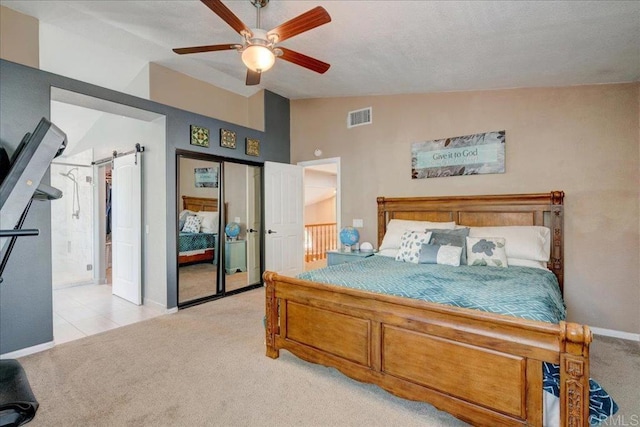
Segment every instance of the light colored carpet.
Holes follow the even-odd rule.
[[[31,425],[36,426],[288,426],[458,426],[465,424],[429,405],[397,398],[374,386],[349,379],[333,369],[307,363],[284,351],[276,361],[265,356],[263,320],[264,310],[264,288],[251,291],[64,344],[49,350],[19,359],[27,373],[34,392],[41,405]],[[592,373],[613,395],[628,414],[637,409],[638,395],[640,352],[636,343],[607,339],[594,343]],[[605,360],[610,352],[613,360]]]
[[[191,301],[200,298],[216,295],[217,265],[209,263],[199,263],[179,267],[179,303]],[[226,291],[228,292],[248,286],[248,272],[237,272],[235,273],[226,275],[225,282]]]
[[[178,294],[180,303],[181,303],[216,294],[217,270],[218,266],[211,263],[199,263],[197,264],[184,265],[179,267],[179,290]]]

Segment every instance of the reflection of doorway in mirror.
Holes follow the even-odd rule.
[[[260,167],[247,167],[247,202],[248,206],[247,211],[247,222],[248,226],[247,239],[247,262],[248,284],[260,283],[261,277],[260,253],[262,232],[261,227],[262,222],[261,211],[262,202],[261,197],[261,192],[262,184]]]
[[[238,223],[240,227],[240,234],[233,240],[227,239],[225,250],[225,289],[227,293],[244,287],[260,283],[261,271],[260,257],[261,243],[261,167],[225,162],[224,168],[225,206],[227,210],[227,217],[229,221]]]

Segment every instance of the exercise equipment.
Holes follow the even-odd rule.
[[[32,133],[27,133],[10,159],[4,148],[0,147],[0,224],[3,228],[11,225],[12,229],[0,230],[0,286],[4,286],[2,276],[13,248],[18,237],[35,236],[39,235],[39,229],[22,229],[33,200],[46,201],[62,198],[62,191],[41,182],[52,160],[64,151],[67,141],[65,133],[45,118],[42,118]],[[19,426],[33,420],[39,405],[31,389],[25,371],[17,360],[11,359],[0,360],[0,427]]]

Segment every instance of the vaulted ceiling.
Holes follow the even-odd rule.
[[[282,60],[263,75],[260,86],[245,86],[245,69],[238,52],[234,50],[186,55],[176,55],[171,48],[226,43],[241,43],[241,37],[200,1],[9,1],[1,0],[0,4],[85,39],[99,43],[138,60],[157,63],[245,96],[264,88],[291,99],[364,95],[479,90],[520,87],[559,86],[640,81],[640,1],[284,1],[272,0],[261,12],[261,27],[268,30],[318,5],[323,6],[331,16],[332,22],[284,41],[283,46],[332,64],[329,72],[321,75]],[[256,10],[249,0],[236,0],[223,3],[249,27],[256,26]]]

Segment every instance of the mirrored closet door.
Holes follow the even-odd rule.
[[[178,159],[178,184],[177,188],[178,202],[178,306],[219,295],[218,279],[220,224],[220,189],[219,182],[221,166],[219,162],[188,157],[180,155]]]
[[[178,305],[183,307],[228,294],[260,286],[262,270],[262,167],[186,154],[179,154],[178,159],[178,225]]]
[[[260,284],[261,278],[261,248],[262,244],[261,185],[261,167],[228,162],[224,162],[224,193],[227,224],[225,228],[225,266],[225,292],[232,292],[256,284]]]

